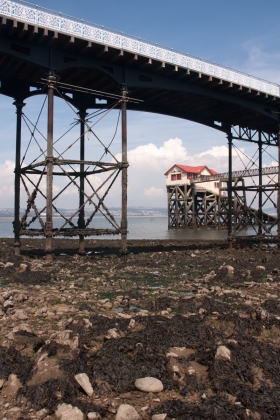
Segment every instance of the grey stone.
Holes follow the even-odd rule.
[[[3,308],[6,309],[13,307],[13,302],[10,300],[6,300],[3,305]]]
[[[222,345],[217,348],[217,349],[215,357],[216,359],[220,359],[231,360],[231,351],[225,346]]]
[[[14,313],[14,317],[15,317],[19,320],[23,321],[28,319],[29,318],[25,310],[23,309],[16,309]]]
[[[52,340],[58,343],[58,344],[67,345],[72,349],[74,349],[78,348],[79,342],[79,334],[75,333],[71,330],[64,330],[66,331],[57,332],[51,335],[50,340]],[[47,341],[47,345],[49,342],[51,341]]]
[[[234,269],[233,267],[229,265],[226,265],[222,267],[227,269],[227,274],[230,276],[234,274]]]
[[[77,408],[78,407],[73,407],[72,405],[63,403],[64,404],[59,404],[56,411],[55,410],[55,415],[61,420],[83,420],[83,416],[84,418],[82,411]]]
[[[0,390],[5,382],[5,379],[0,379]]]
[[[146,377],[144,378],[140,378],[136,380],[134,385],[135,385],[136,388],[144,392],[160,392],[163,390],[163,386],[162,382],[158,379],[151,377]]]
[[[115,419],[116,420],[136,420],[140,419],[140,417],[136,410],[131,405],[127,404],[121,404],[118,409]]]
[[[7,381],[4,384],[2,390],[3,388],[3,394],[5,394],[11,396],[15,395],[19,389],[22,385],[20,381],[15,374],[10,374]]]
[[[28,267],[28,265],[23,263],[21,263],[19,267],[19,271],[22,272],[26,271]]]
[[[42,409],[41,410],[36,412],[36,414],[39,419],[43,419],[48,415],[49,411],[48,409],[44,408]]]
[[[116,328],[111,328],[113,329],[109,329],[106,336],[104,337],[107,339],[114,339],[120,337],[119,333],[118,333]]]
[[[19,331],[24,331],[29,333],[33,333],[34,332],[29,324],[25,323],[22,323],[18,325],[13,328],[12,332],[15,333]]]
[[[75,374],[75,379],[83,389],[89,397],[90,396],[93,394],[93,389],[89,379],[86,373],[81,373],[76,375]]]

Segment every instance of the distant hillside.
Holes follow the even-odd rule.
[[[149,207],[143,207],[145,206],[137,207],[128,207],[128,216],[149,217],[158,217],[167,216],[167,208]],[[0,208],[0,217],[14,217],[14,208]],[[58,210],[61,214],[65,216],[69,216],[77,210],[60,208]],[[109,209],[112,214],[117,217],[121,215],[121,207],[111,207]],[[93,210],[86,208],[85,211],[86,216],[90,216]],[[35,214],[33,210],[29,214],[30,217],[33,217]],[[21,217],[24,213],[24,210],[21,210]]]

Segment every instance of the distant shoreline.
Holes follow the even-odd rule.
[[[152,216],[134,215],[129,215],[126,217],[131,218],[139,218],[137,217],[146,218],[166,218],[169,216],[167,215],[158,215]],[[12,216],[0,216],[0,220],[5,219],[9,219],[13,220],[15,218]],[[105,217],[101,216],[94,216],[94,218],[98,218],[101,219]],[[53,218],[58,218],[63,217],[61,216],[53,216]],[[121,218],[121,215],[117,215],[119,216],[115,216],[113,217],[117,217]],[[78,216],[76,216],[72,219],[78,218]],[[34,216],[29,216],[30,218]],[[47,216],[43,216],[41,217],[45,217]],[[65,217],[67,217],[68,216],[63,216]],[[71,217],[70,215],[69,217]]]

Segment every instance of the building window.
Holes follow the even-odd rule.
[[[219,182],[214,182],[214,188],[219,188],[220,184],[219,186]]]
[[[171,181],[181,180],[181,173],[176,173],[178,174],[171,174]]]

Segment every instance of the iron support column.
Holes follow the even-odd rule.
[[[21,134],[22,112],[22,108],[26,105],[21,101],[16,101],[13,103],[16,107],[17,120],[16,131],[16,145],[15,168],[14,172],[15,174],[15,184],[14,189],[15,193],[14,200],[14,221],[13,225],[14,229],[14,239],[15,255],[18,256],[20,255],[20,195],[20,175],[21,161],[20,163],[21,155]]]
[[[279,124],[278,133],[278,173],[278,180],[277,199],[277,209],[278,227],[278,248],[280,248],[280,126]]]
[[[262,177],[262,148],[261,133],[260,130],[258,134],[259,138],[258,144],[259,158],[259,191],[258,210],[259,224],[258,231],[258,235],[261,235],[262,233],[262,186],[263,182]]]
[[[229,248],[232,248],[232,135],[231,130],[230,128],[227,136],[228,140],[228,143],[229,153],[228,158],[229,176],[228,185],[228,234]]]
[[[128,228],[127,219],[127,169],[128,165],[127,160],[127,101],[126,96],[127,98],[127,92],[126,87],[123,87],[122,94],[123,99],[122,102],[122,166],[123,164],[122,171],[122,209],[121,232],[121,253],[125,260],[128,252],[127,247],[127,226]]]
[[[85,194],[84,196],[85,183],[84,164],[83,162],[85,158],[85,119],[87,115],[86,110],[80,110],[78,114],[80,118],[80,162],[81,160],[80,167],[80,179],[79,202],[79,207],[80,211],[79,212],[78,226],[81,230],[85,228],[85,215],[84,200]],[[85,254],[84,243],[84,235],[80,233],[79,238],[79,254]]]
[[[53,74],[49,74],[48,79],[48,109],[47,132],[47,146],[46,167],[47,171],[46,212],[46,222],[45,226],[46,244],[45,250],[46,254],[46,260],[52,260],[52,241],[53,219],[52,215],[53,187],[53,130],[54,122],[53,124],[54,116],[54,89],[56,78]]]

